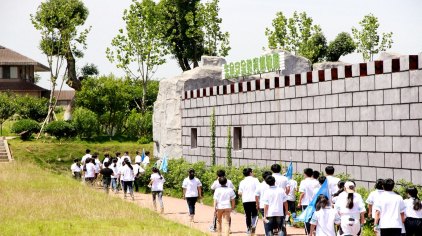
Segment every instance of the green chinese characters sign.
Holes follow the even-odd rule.
[[[223,65],[223,79],[229,79],[259,74],[277,71],[281,70],[281,60],[282,54],[278,53],[272,53],[274,54],[269,54],[258,57],[252,59],[242,60],[239,62],[233,62]]]

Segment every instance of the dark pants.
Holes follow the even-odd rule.
[[[81,178],[81,172],[73,172],[74,175],[73,176],[74,179],[80,180]]]
[[[104,191],[108,193],[110,185],[111,185],[111,178],[103,178],[102,180]]]
[[[285,236],[286,228],[285,230],[284,223],[284,216],[275,216],[273,217],[267,217],[268,223],[265,224],[265,234],[268,236],[277,235],[281,236]]]
[[[400,228],[381,228],[380,231],[381,236],[401,236],[401,233],[402,229]]]
[[[422,233],[422,219],[418,218],[413,218],[407,217],[404,222],[406,233],[407,236],[414,236],[421,235]]]
[[[134,184],[135,188],[135,192],[139,192],[140,182],[140,178],[135,177]]]
[[[186,200],[188,205],[189,211],[189,215],[195,215],[195,205],[198,199],[198,197],[186,197]]]
[[[132,194],[133,194],[133,181],[122,181],[123,183],[124,195],[125,193],[125,196],[129,189],[129,193]]]
[[[306,221],[308,222],[304,222],[305,224],[305,229],[307,234],[309,234],[310,230],[310,226],[311,226],[309,221],[311,220]],[[302,211],[303,211],[307,208],[307,204],[306,206],[302,205]]]
[[[251,228],[252,226],[252,218],[259,216],[256,208],[256,202],[244,202],[243,205],[245,213],[246,219],[246,224],[248,228]]]

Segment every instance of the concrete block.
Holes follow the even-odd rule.
[[[410,181],[411,179],[411,174],[410,170],[398,169],[394,169],[394,178],[396,181],[400,180],[404,179],[402,180]]]
[[[332,166],[335,168],[335,173],[347,173],[346,166],[340,165],[336,165]]]
[[[420,129],[419,126],[419,121],[417,120],[409,120],[405,121],[401,121],[401,135],[406,136],[418,136],[419,134]]]
[[[384,122],[380,121],[372,121],[368,122],[368,135],[373,136],[380,136],[384,135]]]
[[[373,106],[366,106],[368,107],[363,106],[365,107],[360,107],[360,120],[375,120],[375,107]]]
[[[357,166],[347,166],[347,173],[350,174],[352,178],[357,179],[361,179],[361,167]]]
[[[296,121],[296,112],[294,111],[289,111],[287,112],[286,113],[286,123],[295,123]]]
[[[331,81],[332,79],[331,73],[331,69],[325,69],[324,71],[324,75],[325,81]]]
[[[277,100],[284,99],[285,97],[285,88],[275,88],[274,92],[275,94],[275,100]]]
[[[331,122],[332,120],[332,110],[330,109],[321,109],[320,112],[320,122]]]
[[[333,138],[331,137],[321,137],[320,140],[320,150],[333,150]]]
[[[303,124],[302,127],[302,135],[305,136],[312,136],[314,135],[313,128],[314,130],[314,125],[311,123],[307,123],[309,124]]]
[[[339,164],[340,162],[340,156],[339,152],[326,152],[327,158],[327,164]],[[338,172],[338,171],[337,169],[337,173],[340,173],[342,172]]]
[[[368,94],[368,105],[378,105],[383,104],[384,100],[383,99],[383,94],[384,94],[382,90],[377,90],[379,91],[369,91]]]
[[[375,73],[375,63],[374,61],[371,61],[366,63],[367,65],[367,74],[370,75],[374,75]]]
[[[377,171],[373,168],[369,167],[361,167],[362,177],[361,179],[367,181],[373,181],[377,179],[376,172]]]
[[[306,87],[307,85],[307,90],[308,96],[317,96],[319,93],[319,83],[313,83],[311,84],[307,84]]]
[[[376,137],[376,151],[379,152],[392,152],[392,137]]]
[[[318,123],[314,124],[314,135],[317,136],[325,136],[326,134],[326,124],[324,123]]]
[[[302,85],[307,84],[307,72],[302,72],[301,75],[301,83]]]
[[[422,171],[418,170],[412,170],[411,173],[412,183],[416,185],[422,185]],[[419,63],[421,63],[420,60]]]
[[[257,115],[255,114],[249,114],[247,115],[248,117],[248,124],[250,125],[257,124]]]
[[[410,116],[409,109],[409,104],[404,104],[400,105],[393,105],[392,108],[393,115],[393,119],[409,119],[409,114]]]
[[[403,153],[402,156],[402,168],[411,169],[416,169],[420,170],[420,158],[419,154],[407,154]]]
[[[331,95],[327,95],[326,98],[326,106],[327,108],[331,108],[338,107],[338,94],[335,94]]]
[[[252,103],[256,101],[256,92],[252,91],[245,94],[247,94],[247,101],[248,103]],[[254,84],[253,82],[252,84]]]
[[[422,104],[420,103],[416,104],[410,104],[410,119],[422,119]]]
[[[353,135],[358,136],[366,136],[368,133],[368,127],[367,122],[353,122]]]
[[[307,121],[308,116],[307,113],[308,113],[307,110],[302,110],[300,111],[296,111],[296,123],[306,123]]]
[[[273,124],[278,123],[278,113],[276,112],[269,112],[271,113],[267,113],[265,114],[266,124]]]
[[[326,108],[326,102],[325,100],[326,96],[316,96],[318,97],[314,97],[314,108],[318,109],[319,108]]]
[[[383,72],[386,73],[391,73],[392,71],[392,59],[390,58],[391,59],[383,60]]]
[[[371,76],[365,76],[361,77],[360,82],[360,89],[361,91],[374,90],[375,86],[375,78],[372,74]]]
[[[255,137],[260,137],[265,135],[265,134],[263,135],[262,131],[261,133],[262,130],[260,125],[255,125],[255,127],[254,125],[252,129],[253,129],[252,135],[253,134],[252,136]]]
[[[291,154],[292,160],[297,161],[302,161],[303,155],[302,151],[291,151]],[[290,161],[290,157],[289,160],[284,160],[286,161]]]
[[[292,124],[291,127],[291,136],[302,136],[302,125],[300,124]]]
[[[375,75],[375,88],[376,90],[383,89],[387,89],[392,87],[392,78],[391,74],[377,74],[379,75]]]
[[[260,113],[261,111],[261,103],[259,102],[254,102],[256,103],[251,103],[251,113]],[[246,108],[245,110],[247,111]]]
[[[333,94],[337,93],[341,93],[345,92],[345,80],[343,79],[338,79],[340,80],[336,80],[332,81],[332,92]]]
[[[393,137],[393,152],[410,152],[410,137]]]
[[[411,137],[411,152],[416,153],[422,153],[422,137]]]
[[[331,81],[327,81],[323,82],[320,82],[319,85],[319,93],[320,95],[324,95],[331,94],[332,90],[331,92]]]
[[[401,103],[413,103],[418,102],[419,98],[418,94],[419,90],[417,87],[411,87],[407,88],[402,88],[401,91]]]
[[[257,144],[257,148],[260,149],[265,149],[266,145],[266,138],[264,137],[257,137],[256,140]]]
[[[314,102],[313,97],[305,97],[307,98],[302,98],[302,109],[306,110],[308,109],[312,109],[314,108],[313,104],[314,106]]]
[[[279,137],[280,135],[280,125],[270,125],[270,131],[271,137]],[[267,124],[266,128],[268,126]],[[268,135],[268,134],[269,133],[265,134]]]
[[[356,152],[356,154],[355,152],[353,156],[354,158],[354,165],[363,166],[368,166],[368,154],[365,152]]]
[[[332,110],[332,120],[335,121],[345,121],[346,119],[346,108],[335,108],[333,109]]]
[[[247,101],[247,95],[248,97],[247,93],[242,93],[238,94],[239,96],[239,103],[246,103]]]
[[[422,67],[422,53],[421,51],[418,55],[418,68],[421,69]]]
[[[242,128],[242,132],[243,130],[242,135],[245,137],[251,137],[252,135],[252,126],[245,126],[243,127]]]
[[[384,132],[386,136],[399,136],[401,131],[400,128],[400,121],[385,121],[384,123],[384,127],[388,127],[388,128],[384,130]]]
[[[401,158],[401,154],[397,153],[385,153],[385,167],[401,168],[402,159]]]
[[[261,112],[270,112],[271,108],[271,104],[270,101],[265,101],[260,103],[261,108]]]
[[[341,93],[343,94],[339,94],[339,107],[345,107],[352,106],[353,104],[353,98],[352,93]]]
[[[385,105],[383,106],[376,106],[376,120],[391,120],[392,118],[392,106],[390,105]]]
[[[384,153],[368,153],[368,160],[369,166],[384,167],[385,165],[384,157]]]
[[[286,146],[285,137],[281,137],[278,139],[276,139],[276,144],[278,148],[282,150],[286,148]]]
[[[264,124],[266,123],[266,119],[265,114],[267,113],[257,113],[257,124]]]
[[[307,138],[305,137],[297,137],[297,149],[300,150],[307,150]]]
[[[352,123],[350,122],[340,122],[339,125],[339,135],[353,135]]]
[[[271,112],[276,112],[280,111],[280,101],[278,100],[274,100],[276,101],[270,101]]]
[[[409,71],[410,81],[410,86],[418,86],[422,85],[422,70],[411,70],[413,71]],[[422,58],[419,58],[419,62],[421,63],[422,62]]]
[[[345,84],[346,92],[348,92],[359,91],[360,85],[359,87],[360,77],[355,77],[353,78],[346,78],[345,80]]]
[[[366,106],[368,104],[367,93],[368,92],[354,92],[353,95],[353,106]]]
[[[286,149],[296,149],[296,137],[286,137]]]
[[[280,111],[289,111],[291,108],[291,104],[290,99],[283,99],[285,100],[280,100]]]
[[[295,91],[296,93],[295,87],[285,87],[285,89],[286,95],[285,93],[286,98],[295,98],[296,96]]]
[[[284,137],[286,136],[290,136],[290,131],[291,133],[290,127],[292,126],[288,125],[280,125],[280,136]]]
[[[314,110],[308,110],[308,122],[319,122],[320,120],[320,110],[318,109]]]
[[[302,98],[294,98],[296,99],[291,99],[291,110],[300,110],[302,108],[301,99]]]
[[[345,151],[346,149],[346,137],[342,136],[334,136],[333,139],[333,150],[341,151]]]
[[[338,73],[338,77],[339,79],[344,78],[345,78],[345,67],[343,66],[338,66],[337,69]]]
[[[376,150],[375,137],[361,137],[361,151],[374,151]]]
[[[360,137],[357,137],[354,136],[350,137],[346,137],[346,151],[360,151]]]
[[[308,149],[311,150],[320,150],[319,137],[309,137],[308,140]]]
[[[346,120],[349,121],[353,121],[360,120],[359,112],[360,108],[358,107],[349,107],[347,108],[346,109]]]
[[[399,61],[400,59],[400,71],[408,71],[409,69],[409,55],[404,55],[406,56],[400,56]]]
[[[307,95],[307,86],[305,85],[299,85],[301,86],[296,86],[296,97],[306,97]]]
[[[384,179],[391,178],[393,175],[393,169],[387,168],[376,168],[377,177],[376,177],[377,179],[381,178]],[[375,181],[375,180],[376,179],[372,180]]]
[[[263,150],[259,149],[253,149],[252,151],[253,159],[262,159],[262,153],[261,151]],[[251,164],[249,159],[248,162],[249,166]]]
[[[329,136],[335,136],[339,135],[339,131],[338,124],[337,122],[332,122],[330,123],[326,123],[326,131],[327,129],[326,134]]]
[[[345,165],[353,165],[353,153],[351,152],[340,152],[340,164]],[[341,173],[342,172],[336,171],[337,173]]]
[[[271,155],[269,159],[274,160],[279,160],[281,155],[281,154],[280,150],[271,150]]]
[[[304,151],[303,154],[303,162],[313,162],[315,161],[314,156],[314,152],[312,151]]]
[[[401,87],[408,87],[410,84],[410,78],[409,71],[402,71],[404,72],[400,72],[392,73],[392,88]]]
[[[396,104],[400,103],[400,89],[392,89],[388,90],[384,90],[384,104]]]
[[[309,163],[297,163],[297,167],[296,169],[299,173],[303,173],[303,171],[304,169],[309,167]]]
[[[315,158],[314,162],[319,163],[327,163],[327,152],[321,151],[315,151],[314,156],[315,154]]]

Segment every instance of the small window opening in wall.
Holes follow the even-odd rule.
[[[197,148],[197,128],[191,128],[191,146],[192,150],[193,148]]]
[[[234,127],[233,134],[234,134],[233,137],[233,149],[236,150],[241,150],[242,148],[242,134],[241,127]]]

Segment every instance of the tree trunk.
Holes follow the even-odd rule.
[[[77,91],[80,91],[82,86],[81,81],[77,78],[76,67],[76,62],[72,52],[69,45],[69,47],[67,50],[66,56],[67,66],[67,75],[68,77],[66,83],[67,85]],[[64,116],[64,120],[70,120],[72,119],[72,115],[73,109],[75,105],[75,97],[77,96],[74,96],[69,104],[66,108]]]
[[[191,70],[191,68],[189,64],[189,62],[187,58],[183,58],[183,62],[185,66],[186,70],[184,71]]]
[[[146,110],[146,100],[145,102],[146,98],[147,85],[147,81],[144,81],[142,84],[142,90],[143,94],[142,95],[142,99],[141,108],[142,114],[144,114]]]
[[[187,69],[186,68],[182,57],[179,57],[178,60],[179,66],[181,67],[182,71],[186,71]]]

